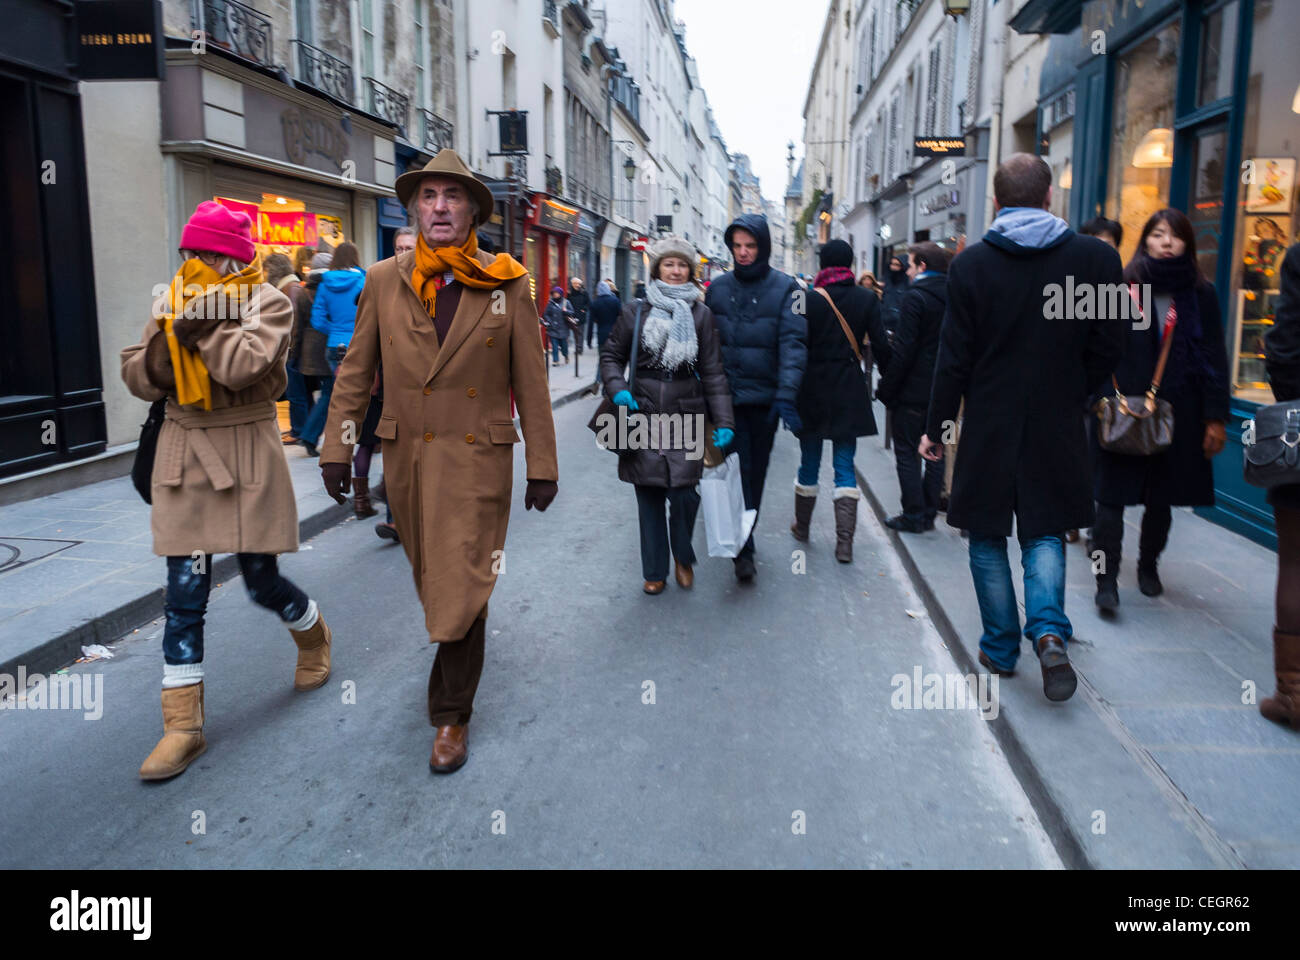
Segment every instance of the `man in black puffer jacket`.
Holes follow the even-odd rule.
[[[909,252],[910,265],[907,274],[912,281],[901,300],[890,363],[877,388],[877,398],[890,410],[892,435],[901,494],[902,512],[886,521],[886,525],[901,532],[920,533],[933,529],[943,482],[944,466],[942,460],[922,462],[917,450],[925,425],[946,302],[947,271],[952,253],[929,241],[913,245]]]
[[[801,429],[796,405],[806,364],[806,321],[803,311],[795,312],[795,296],[806,297],[791,276],[770,267],[770,234],[765,216],[745,213],[729,226],[723,236],[737,267],[713,280],[704,300],[714,316],[720,337],[724,365],[731,388],[736,422],[735,449],[739,455],[745,507],[758,510],[779,418],[794,433]],[[734,561],[737,579],[750,582],[755,574],[753,533]]]

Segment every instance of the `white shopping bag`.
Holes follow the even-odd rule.
[[[745,510],[738,453],[730,453],[718,467],[705,468],[699,485],[709,557],[736,557],[746,542],[755,523],[757,510]]]

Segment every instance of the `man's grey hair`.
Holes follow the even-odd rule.
[[[419,230],[414,226],[407,225],[397,229],[395,233],[394,238],[405,236],[418,236]]]

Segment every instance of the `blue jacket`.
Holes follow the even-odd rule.
[[[807,337],[806,314],[794,311],[796,295],[807,297],[792,277],[769,266],[771,246],[766,217],[756,214],[743,214],[723,234],[729,248],[736,228],[752,233],[758,241],[759,253],[755,264],[719,276],[710,284],[704,301],[714,315],[721,342],[723,361],[735,404],[771,405],[775,400],[797,403],[807,359]],[[736,273],[752,275],[747,279],[740,279]]]
[[[349,345],[353,334],[358,298],[365,281],[365,273],[356,267],[343,270],[329,270],[324,273],[316,293],[311,316],[312,327],[327,335],[327,348]]]

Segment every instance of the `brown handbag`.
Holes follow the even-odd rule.
[[[1177,318],[1176,309],[1171,301],[1165,321],[1163,342],[1151,385],[1143,396],[1126,396],[1121,393],[1116,378],[1112,375],[1115,396],[1102,398],[1097,406],[1099,446],[1108,452],[1133,456],[1150,456],[1164,452],[1172,445],[1174,426],[1173,405],[1157,396],[1170,351]],[[1131,284],[1130,295],[1137,299]]]

